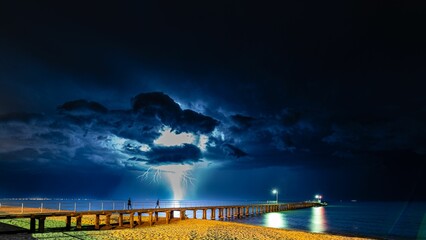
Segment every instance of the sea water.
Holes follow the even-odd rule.
[[[426,239],[426,202],[421,202],[341,202],[329,204],[330,205],[325,207],[315,207],[311,208],[280,212],[274,212],[236,220],[235,221],[248,224],[277,228],[300,230],[311,232],[322,233],[340,234],[351,236],[363,236],[382,239]]]

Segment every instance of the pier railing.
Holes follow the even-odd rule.
[[[39,213],[57,211],[69,211],[73,212],[84,211],[93,211],[116,210],[124,210],[128,209],[127,201],[99,201],[95,200],[91,201],[87,200],[78,200],[74,201],[70,200],[63,201],[51,200],[25,200],[21,201],[17,200],[8,200],[4,201],[0,201],[0,212],[19,213]],[[160,208],[167,208],[193,207],[214,206],[237,205],[258,204],[271,204],[271,201],[207,201],[194,201],[164,200],[160,200]],[[131,206],[132,209],[141,209],[156,208],[156,200],[149,200],[147,201],[132,201]]]

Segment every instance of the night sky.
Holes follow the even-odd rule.
[[[282,200],[306,200],[321,192],[326,200],[426,200],[426,100],[425,96],[426,64],[426,4],[419,1],[240,1],[138,1],[139,3],[110,2],[16,1],[0,2],[0,197],[79,197],[113,199],[140,199],[173,198],[174,193],[167,178],[175,171],[184,171],[184,199],[242,199],[273,200],[272,188],[277,188]]]

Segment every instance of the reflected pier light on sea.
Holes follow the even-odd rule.
[[[265,217],[265,219],[264,226],[268,227],[279,228],[288,228],[288,226],[285,214],[283,214],[279,212],[275,212],[271,213],[268,213]]]
[[[324,207],[313,207],[311,210],[311,214],[310,223],[309,227],[311,232],[322,233],[327,231],[327,221]]]

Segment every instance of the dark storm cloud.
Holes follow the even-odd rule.
[[[188,109],[183,110],[173,99],[163,93],[155,92],[139,94],[132,99],[132,110],[109,110],[101,104],[85,100],[78,100],[65,103],[59,106],[57,114],[51,116],[31,115],[25,115],[3,117],[4,123],[8,128],[4,130],[4,149],[18,149],[24,147],[38,149],[45,149],[43,158],[54,159],[56,154],[62,154],[61,159],[69,158],[73,161],[88,161],[109,166],[135,167],[126,160],[158,165],[173,163],[191,163],[199,161],[204,156],[208,160],[218,160],[219,164],[251,166],[262,157],[262,164],[255,164],[255,167],[273,165],[288,165],[286,161],[279,162],[271,157],[263,159],[262,155],[266,151],[277,156],[284,152],[304,152],[307,147],[300,143],[300,135],[310,133],[309,122],[302,118],[300,113],[295,118],[292,111],[286,110],[277,115],[256,117],[244,116],[240,114],[223,115],[224,122],[221,124],[213,118]],[[207,144],[207,152],[203,153],[194,145],[187,145],[171,147],[156,147],[152,142],[160,136],[160,131],[164,125],[170,127],[177,133],[186,132],[196,134],[206,134],[211,137]],[[15,141],[5,141],[11,133],[17,135]],[[14,118],[15,122],[9,123]]]
[[[246,129],[252,126],[253,122],[254,122],[255,118],[247,116],[239,115],[241,114],[235,114],[237,115],[232,115],[231,118],[237,125],[237,127],[242,129]]]
[[[148,165],[158,165],[174,163],[191,163],[200,161],[202,155],[199,148],[190,144],[185,144],[181,146],[155,146],[154,140],[160,136],[160,131],[165,125],[174,128],[176,133],[183,132],[197,134],[210,134],[219,122],[208,116],[189,110],[182,110],[175,101],[161,92],[140,94],[132,99],[132,110],[115,110],[111,111],[99,103],[85,100],[78,100],[64,103],[58,107],[57,114],[49,115],[27,114],[16,114],[4,115],[0,118],[1,132],[0,144],[2,157],[19,161],[28,160],[29,156],[33,159],[65,164],[69,161],[84,165],[88,162],[113,167],[126,167],[135,169],[135,163],[128,160],[146,163]],[[145,167],[141,166],[140,171]]]
[[[223,147],[223,151],[224,151],[226,155],[238,158],[243,157],[247,155],[247,153],[246,153],[240,149],[230,144],[224,144]]]
[[[161,147],[155,147],[147,154],[149,159],[148,163],[154,165],[164,164],[177,163],[192,163],[200,161],[202,155],[200,149],[193,145],[189,144],[184,144],[183,146]]]
[[[93,113],[105,113],[108,111],[107,108],[96,102],[93,102],[81,99],[82,100],[77,100],[65,103],[57,108],[61,112],[69,114],[81,115]]]
[[[8,128],[3,128],[4,137],[0,141],[5,149],[9,149],[17,154],[24,148],[37,150],[47,149],[41,159],[54,159],[56,155],[62,154],[61,159],[83,159],[103,165],[135,168],[135,164],[127,160],[156,165],[175,163],[192,163],[200,161],[203,157],[224,167],[232,165],[247,168],[255,168],[273,166],[329,167],[338,159],[345,159],[339,165],[349,165],[356,161],[362,161],[373,166],[376,158],[381,152],[393,149],[408,150],[422,155],[425,151],[421,127],[423,122],[404,117],[391,119],[379,124],[367,124],[354,121],[332,124],[314,117],[308,111],[294,108],[284,108],[276,114],[255,116],[222,112],[221,123],[213,118],[189,109],[184,110],[169,96],[161,92],[141,93],[132,99],[132,109],[116,110],[109,110],[101,104],[85,100],[78,100],[62,104],[58,108],[58,114],[47,116],[39,114],[14,114],[1,116],[2,122]],[[187,145],[171,147],[156,147],[152,142],[159,137],[162,126],[168,126],[177,133],[186,132],[196,134],[206,134],[210,137],[207,146],[207,152],[202,153],[195,145]],[[15,134],[15,140],[6,140],[11,134]],[[419,126],[419,130],[410,130],[412,125]]]
[[[142,93],[132,98],[131,103],[132,101],[132,107],[134,111],[139,111],[147,115],[154,116],[158,116],[162,121],[167,122],[172,121],[171,119],[173,118],[181,112],[181,108],[175,101],[165,94],[160,92],[154,92],[152,93]]]
[[[219,122],[212,118],[193,111],[188,109],[182,110],[176,102],[168,96],[160,92],[156,92],[152,93],[146,93],[140,94],[133,98],[132,99],[132,104],[133,110],[149,116],[158,116],[162,122],[178,132],[196,132],[207,134],[212,132]]]

